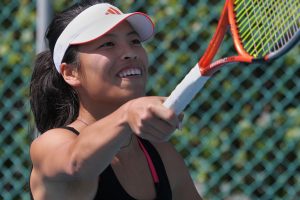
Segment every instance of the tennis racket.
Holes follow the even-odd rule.
[[[185,108],[213,74],[228,63],[246,63],[269,62],[283,55],[299,42],[300,36],[300,0],[226,0],[224,7],[215,32],[204,54],[198,62],[178,85],[164,103],[165,107],[173,109],[177,115],[182,112]],[[228,29],[230,30],[234,45],[237,55],[226,57],[213,61],[218,50]]]

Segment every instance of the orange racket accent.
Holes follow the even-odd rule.
[[[206,75],[210,76],[219,69],[222,65],[229,63],[238,62],[251,63],[253,58],[252,56],[247,53],[244,49],[239,37],[238,30],[236,25],[234,11],[233,0],[226,0],[223,10],[220,17],[216,31],[213,36],[208,48],[198,63],[202,75]],[[229,26],[233,37],[234,46],[238,53],[238,56],[232,56],[224,58],[212,63],[212,61],[218,50],[228,29]]]
[[[198,66],[199,64],[201,74],[204,75],[208,72],[210,68],[209,65],[210,65],[220,46],[226,33],[229,22],[228,21],[228,11],[227,7],[228,5],[228,1],[226,1],[225,5],[221,14],[220,18],[216,31],[213,36],[211,40],[207,49],[202,57],[198,63]]]
[[[238,28],[235,20],[234,5],[234,0],[229,0],[228,3],[228,16],[230,27],[230,28],[232,35],[235,48],[240,56],[246,57],[245,58],[247,62],[249,58],[249,61],[250,63],[253,57],[247,53],[243,47],[238,31]]]

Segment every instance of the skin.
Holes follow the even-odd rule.
[[[177,117],[173,111],[165,108],[162,104],[165,98],[161,97],[145,97],[145,88],[147,80],[147,71],[148,61],[146,52],[139,41],[139,37],[127,22],[123,22],[104,36],[86,44],[82,44],[79,48],[78,58],[81,65],[79,69],[65,63],[61,63],[62,74],[66,82],[77,90],[80,100],[80,109],[78,119],[69,125],[80,132],[79,136],[65,129],[58,128],[47,131],[33,141],[30,150],[33,167],[31,178],[31,189],[35,200],[69,200],[79,200],[91,199],[95,196],[98,185],[98,177],[110,163],[122,187],[133,197],[139,199],[154,199],[156,194],[151,174],[146,159],[137,142],[137,136],[149,140],[157,149],[160,154],[165,166],[170,183],[174,199],[201,199],[196,190],[183,160],[171,144],[167,141],[179,125],[183,116]],[[142,75],[120,78],[120,71],[133,67],[140,70]]]

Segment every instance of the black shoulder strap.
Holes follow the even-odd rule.
[[[142,139],[141,140],[142,142],[149,154],[155,167],[157,173],[159,177],[159,181],[158,192],[156,199],[159,200],[171,200],[172,198],[172,193],[170,185],[165,168],[160,156],[158,152],[155,148],[149,141]]]
[[[67,126],[65,127],[60,127],[66,129],[76,134],[77,135],[81,134],[79,133],[80,132],[75,129],[75,128]]]
[[[98,188],[97,193],[94,199],[111,199],[134,200],[134,198],[129,195],[124,189],[119,182],[116,176],[113,171],[113,170],[110,164],[101,174],[99,180],[99,184]],[[156,200],[172,200],[172,192],[164,165],[159,154],[155,148],[150,142],[146,140],[140,139],[140,140],[150,156],[159,178],[159,182],[157,188],[157,195]]]

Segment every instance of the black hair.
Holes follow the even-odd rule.
[[[55,15],[46,32],[46,38],[48,42],[49,49],[37,55],[30,83],[30,101],[31,109],[33,113],[37,130],[41,133],[53,128],[66,126],[76,119],[78,117],[79,109],[79,99],[75,90],[65,82],[61,74],[56,70],[53,59],[53,53],[55,44],[59,36],[70,22],[79,14],[87,8],[98,3],[111,2],[103,0],[86,0],[75,4],[69,8],[60,13]],[[69,64],[77,63],[77,46],[70,46],[66,52],[62,62],[71,63]],[[75,64],[74,66],[80,67]]]

